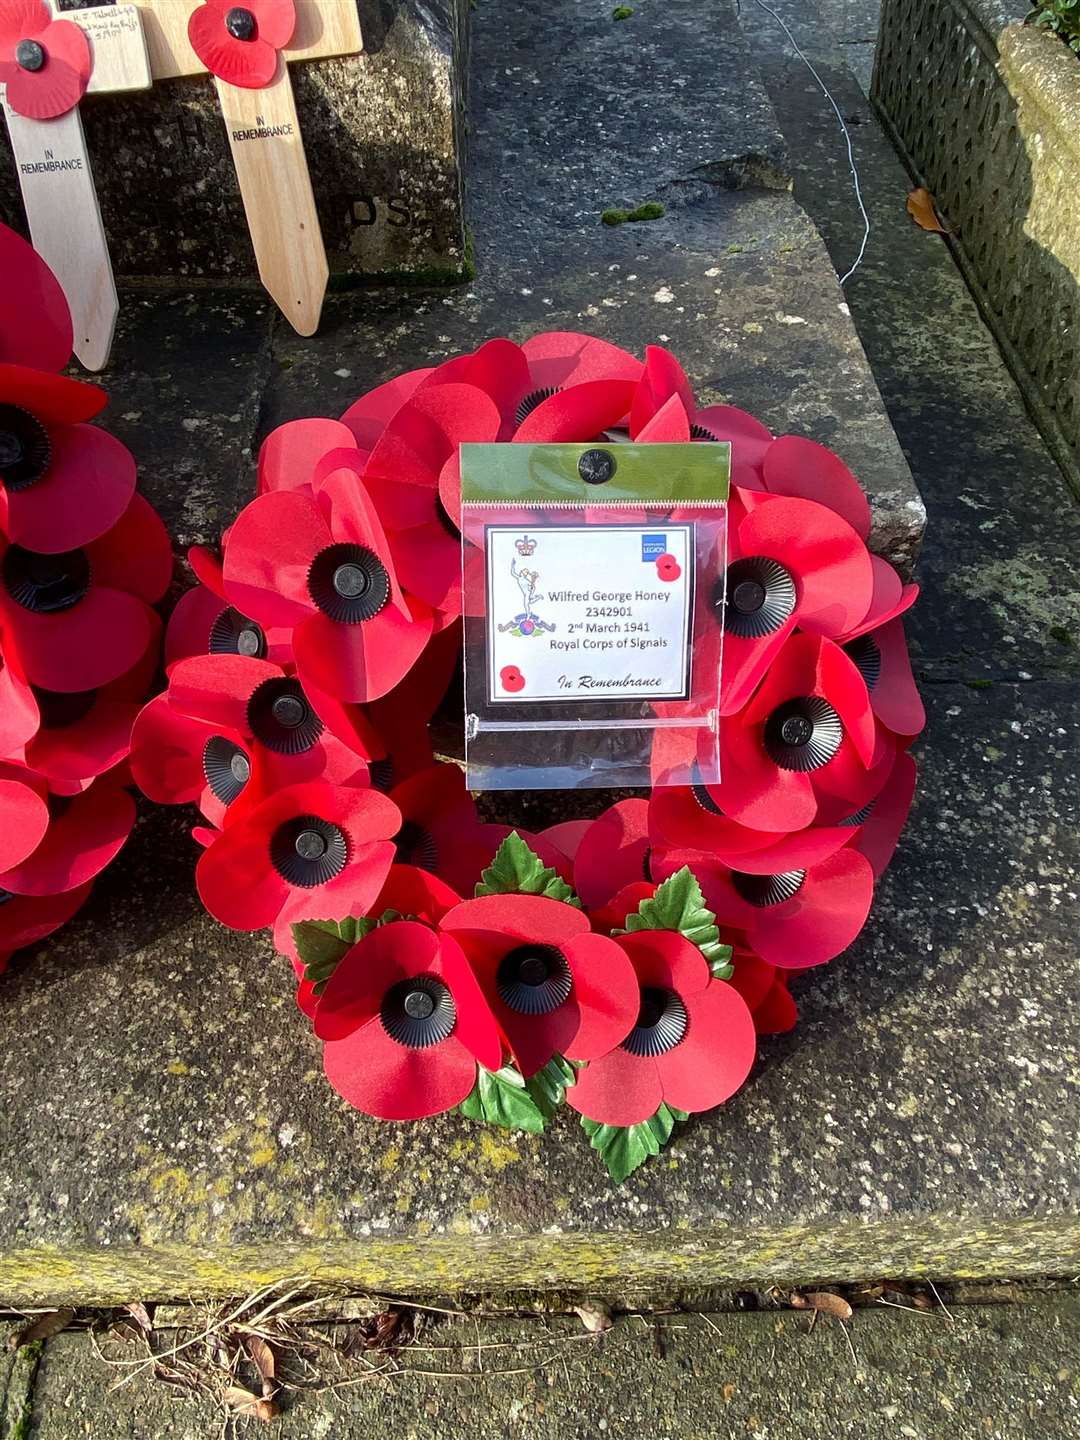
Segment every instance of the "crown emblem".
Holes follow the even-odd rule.
[[[516,549],[519,555],[526,557],[532,556],[536,548],[536,540],[526,535],[516,540]]]

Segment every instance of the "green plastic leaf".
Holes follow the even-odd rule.
[[[546,866],[515,830],[503,840],[488,869],[484,870],[475,890],[475,896],[511,893],[542,895],[581,908],[580,901],[554,868]]]
[[[628,1127],[602,1125],[581,1115],[581,1125],[590,1138],[591,1145],[600,1154],[613,1180],[619,1185],[649,1158],[659,1154],[670,1138],[676,1121],[686,1120],[686,1114],[662,1103],[655,1115],[644,1121]]]
[[[721,942],[714,912],[706,906],[700,885],[689,866],[684,866],[668,879],[661,883],[653,896],[642,900],[637,911],[626,916],[625,934],[646,930],[671,930],[682,934],[702,951],[715,978],[728,979],[734,971],[731,963],[732,947]]]
[[[566,1089],[577,1081],[575,1067],[561,1056],[555,1055],[548,1063],[525,1082],[527,1091],[545,1119],[551,1119],[564,1100]]]
[[[296,923],[291,927],[299,958],[304,966],[304,979],[314,984],[315,994],[321,994],[334,971],[348,950],[379,926],[403,918],[398,911],[387,910],[379,917],[347,917],[339,921],[327,920],[307,920]]]
[[[505,1066],[497,1072],[492,1072],[479,1065],[477,1083],[470,1095],[458,1106],[460,1112],[468,1118],[507,1129],[541,1133],[545,1124],[545,1117],[526,1087],[526,1083],[518,1071],[511,1066]]]

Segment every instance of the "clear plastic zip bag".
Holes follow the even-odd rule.
[[[467,783],[472,790],[630,787],[716,783],[719,777],[718,726],[730,447],[726,442],[689,444],[461,445],[461,467]]]

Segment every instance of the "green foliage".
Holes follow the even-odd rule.
[[[589,1138],[592,1147],[599,1153],[615,1183],[620,1184],[650,1157],[659,1154],[670,1138],[676,1121],[685,1121],[688,1114],[662,1103],[654,1116],[643,1122],[627,1127],[602,1125],[582,1115],[581,1124]]]
[[[573,1065],[560,1055],[555,1055],[544,1067],[525,1082],[526,1088],[537,1107],[545,1119],[551,1119],[564,1100],[566,1089],[575,1083],[576,1073]]]
[[[1038,26],[1053,31],[1078,54],[1080,54],[1080,0],[1043,0],[1032,11],[1028,19]]]
[[[293,924],[292,931],[299,958],[304,967],[304,979],[313,983],[316,994],[321,994],[340,961],[352,947],[377,927],[403,918],[398,911],[388,910],[379,917],[347,917],[341,921],[323,920],[307,920]]]
[[[601,219],[603,224],[613,227],[626,223],[650,221],[662,218],[666,211],[662,203],[655,201],[641,203],[635,209],[609,208],[602,212]]]
[[[689,866],[685,866],[659,885],[654,895],[643,900],[636,912],[626,916],[625,934],[648,930],[671,930],[682,934],[702,951],[715,978],[728,979],[734,971],[730,963],[732,947],[722,943],[714,914],[705,904],[700,886]]]
[[[613,8],[612,13],[612,19],[616,21],[621,21],[630,18],[634,13],[633,7],[625,5],[618,5]]]
[[[477,897],[498,894],[515,893],[545,896],[581,909],[581,903],[572,890],[561,878],[555,869],[545,864],[514,830],[501,844],[490,866],[484,871],[475,891]]]
[[[497,1072],[492,1072],[479,1065],[477,1083],[470,1095],[458,1106],[460,1112],[468,1118],[507,1129],[541,1133],[545,1124],[545,1117],[527,1088],[525,1080],[513,1066],[505,1066]]]

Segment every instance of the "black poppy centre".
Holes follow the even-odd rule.
[[[47,52],[40,42],[26,37],[18,42],[15,49],[15,59],[18,66],[29,73],[35,73],[41,71],[47,62]]]
[[[456,1022],[456,1009],[450,989],[435,976],[421,975],[396,982],[384,995],[380,1008],[380,1019],[388,1035],[400,1044],[410,1049],[425,1049],[449,1038]]]
[[[256,18],[252,11],[244,7],[237,6],[230,9],[227,13],[225,20],[225,27],[230,36],[237,40],[244,42],[249,42],[255,39],[257,34],[257,25]]]
[[[515,412],[515,423],[519,428],[531,413],[544,401],[561,392],[561,387],[555,386],[540,387],[525,395],[519,402]]]
[[[305,815],[296,817],[279,826],[271,840],[271,860],[278,873],[289,883],[301,888],[313,888],[334,879],[344,869],[348,859],[348,843],[344,832],[336,825],[317,816]]]
[[[318,742],[324,728],[295,677],[279,677],[263,681],[252,693],[247,706],[248,725],[257,739],[276,753],[294,755],[306,752]]]
[[[683,1040],[688,1027],[688,1016],[682,1000],[674,991],[659,987],[642,987],[639,1012],[636,1024],[622,1043],[622,1048],[639,1057],[659,1056],[671,1050]]]
[[[882,665],[881,651],[875,640],[869,635],[863,635],[843,646],[845,652],[855,665],[869,690],[873,690],[880,678]]]
[[[380,558],[368,547],[349,543],[329,545],[315,557],[308,574],[308,589],[312,600],[319,609],[331,619],[340,623],[357,624],[374,618],[388,603],[390,596],[390,577]]]
[[[0,479],[8,491],[16,491],[28,487],[44,477],[49,468],[51,457],[51,446],[48,433],[32,414],[19,407],[0,403]]]
[[[224,736],[213,736],[206,743],[203,753],[203,771],[211,791],[222,804],[229,805],[241,794],[250,779],[251,771],[250,758],[244,749]]]
[[[794,611],[797,599],[796,585],[791,574],[782,564],[768,557],[754,556],[736,560],[728,567],[724,584],[718,581],[714,591],[714,607],[726,631],[741,638],[759,638],[778,631]]]
[[[3,567],[4,584],[12,600],[27,610],[36,613],[55,613],[71,608],[86,595],[90,584],[90,564],[82,549],[56,554],[41,554],[27,550],[18,545],[11,545],[4,556]]]
[[[757,908],[768,908],[785,902],[798,893],[806,879],[805,869],[773,874],[754,874],[732,870],[731,877],[733,886],[742,899]]]
[[[691,770],[690,791],[695,801],[702,810],[711,815],[718,816],[722,814],[721,808],[713,798],[703,782],[699,763],[695,759]]]
[[[402,825],[395,839],[395,858],[398,863],[413,865],[431,873],[436,873],[438,866],[438,848],[432,835],[422,826],[416,822],[407,820]]]
[[[764,747],[771,759],[782,769],[801,772],[811,772],[829,763],[836,754],[843,739],[843,725],[835,709],[821,696],[805,696],[787,701],[771,713],[764,727]]]
[[[551,1013],[569,998],[572,987],[572,978],[568,963],[558,948],[542,944],[523,944],[509,951],[499,963],[496,978],[496,988],[500,999],[509,1009],[523,1015],[539,1015]]]
[[[209,634],[209,654],[237,654],[257,659],[265,658],[268,649],[265,634],[259,625],[232,607],[225,607],[215,620]]]

